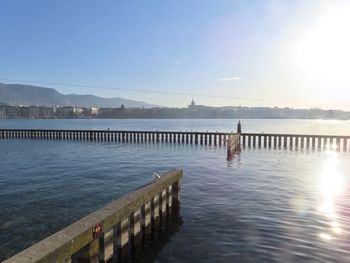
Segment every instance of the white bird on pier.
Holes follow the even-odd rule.
[[[160,179],[160,175],[155,172],[153,172],[153,175],[154,179]]]

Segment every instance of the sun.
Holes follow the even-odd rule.
[[[304,30],[300,38],[296,40],[293,46],[292,57],[293,63],[297,71],[299,76],[303,78],[305,82],[310,82],[314,84],[343,85],[350,85],[350,21],[350,2],[343,2],[340,4],[326,7],[320,15],[318,22]]]

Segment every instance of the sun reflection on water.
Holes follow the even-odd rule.
[[[320,238],[326,241],[332,240],[335,235],[343,233],[341,227],[337,220],[338,217],[337,212],[336,201],[339,196],[343,194],[345,186],[344,175],[340,172],[339,172],[337,167],[338,163],[338,155],[336,151],[337,147],[336,143],[331,145],[327,145],[327,151],[326,151],[328,158],[323,164],[322,171],[320,178],[320,183],[319,187],[320,195],[322,198],[322,203],[318,206],[318,211],[329,220],[329,233],[321,232],[319,235]]]
[[[334,143],[329,143],[325,145],[325,147],[327,151],[329,154],[332,153],[338,149],[339,145],[338,146],[336,142],[332,142]]]

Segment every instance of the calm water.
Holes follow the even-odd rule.
[[[350,169],[349,154],[329,151],[294,151],[267,149],[245,149],[230,162],[225,160],[225,149],[203,146],[159,144],[96,143],[92,142],[16,140],[0,140],[0,260],[5,258],[56,231],[110,201],[151,180],[153,172],[161,173],[175,167],[182,167],[184,171],[181,194],[182,202],[181,211],[182,225],[150,260],[160,262],[220,262],[350,262]],[[235,120],[23,120],[0,121],[0,128],[71,128],[169,130],[234,130]],[[283,120],[243,120],[243,130],[249,132],[273,132],[335,134],[349,134],[350,122]]]

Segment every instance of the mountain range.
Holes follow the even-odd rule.
[[[128,108],[133,107],[148,108],[157,107],[157,106],[145,102],[125,99],[118,97],[108,98],[104,98],[93,95],[63,94],[52,88],[48,88],[29,85],[15,84],[6,84],[0,83],[0,104],[15,105],[23,105],[30,106],[28,105],[43,106],[68,106],[91,107],[110,107],[117,108],[123,105]]]

